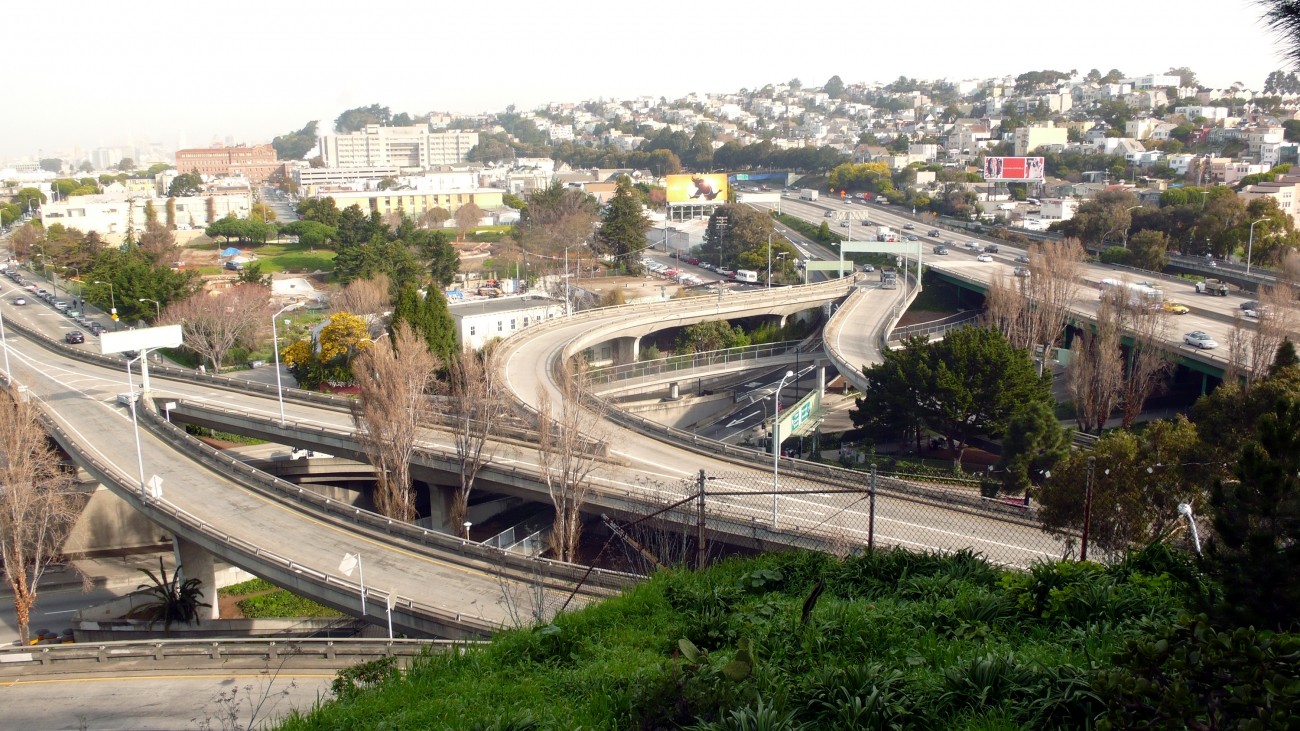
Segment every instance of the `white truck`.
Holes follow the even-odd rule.
[[[875,240],[879,242],[895,242],[899,240],[899,234],[886,226],[881,225],[876,227],[876,233]]]
[[[800,198],[804,200],[813,201],[817,201],[819,197],[819,191],[812,189],[800,189]]]
[[[735,273],[736,280],[741,282],[756,283],[758,280],[758,275],[756,271],[750,270],[738,269]]]
[[[1153,308],[1161,308],[1164,299],[1163,291],[1153,286],[1148,282],[1133,283],[1118,279],[1108,279],[1100,280],[1099,287],[1101,292],[1100,296],[1104,298],[1109,293],[1113,292],[1115,297],[1126,304],[1131,306]]]

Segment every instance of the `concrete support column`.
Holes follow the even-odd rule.
[[[826,362],[821,360],[817,361],[817,388],[820,396],[824,399],[826,392]]]
[[[672,400],[678,400],[680,397],[680,390],[678,382],[673,382],[669,384],[669,394],[668,398]]]
[[[636,336],[629,336],[616,338],[612,341],[615,364],[621,365],[638,362],[639,357],[639,345],[640,337]]]
[[[201,620],[219,619],[219,603],[217,597],[217,585],[215,573],[215,557],[205,549],[176,535],[173,540],[173,548],[177,569],[181,576],[181,583],[190,579],[198,579],[203,595],[201,601],[211,604],[211,607],[199,607],[199,616]]]

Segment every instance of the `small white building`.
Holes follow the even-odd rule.
[[[449,309],[455,322],[458,340],[463,350],[482,348],[488,342],[495,339],[503,339],[546,320],[561,317],[565,314],[564,301],[542,296],[524,295],[514,297],[478,298],[471,300],[449,302]]]

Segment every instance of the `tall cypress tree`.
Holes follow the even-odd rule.
[[[445,370],[459,350],[455,328],[455,321],[451,314],[445,297],[439,289],[431,284],[420,308],[420,331],[430,351],[441,359]]]

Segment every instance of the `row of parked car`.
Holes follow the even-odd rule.
[[[701,284],[704,280],[697,275],[686,272],[680,271],[661,262],[648,258],[642,258],[643,265],[654,274],[673,280],[682,284],[691,285]]]
[[[60,299],[53,293],[32,283],[21,274],[18,269],[6,266],[0,272],[20,287],[29,292],[32,298],[44,301],[57,311],[65,315],[79,326],[96,335],[103,333],[107,328],[91,320],[73,306],[73,302]],[[85,343],[85,333],[74,329],[65,335],[65,341],[71,344]],[[12,299],[13,305],[20,306],[28,305],[28,296],[20,295]]]

